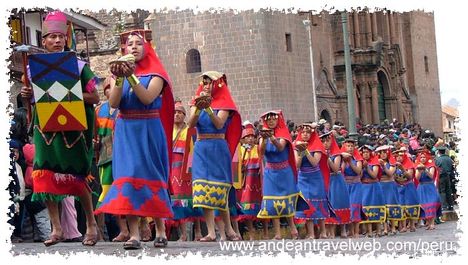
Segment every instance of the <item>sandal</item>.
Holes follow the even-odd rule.
[[[87,246],[92,246],[96,245],[96,244],[98,240],[98,234],[85,234],[83,241],[82,240],[82,245]]]
[[[140,249],[141,247],[141,242],[138,240],[132,239],[127,241],[123,244],[123,248],[126,250],[131,250]]]
[[[168,242],[166,238],[162,237],[156,237],[153,243],[153,246],[156,248],[163,248],[167,246]]]
[[[204,237],[199,239],[199,242],[216,242],[216,238],[211,238],[211,237],[207,235],[207,236]]]
[[[65,240],[63,236],[60,236],[53,234],[49,237],[49,239],[43,242],[46,247],[48,247],[56,244]]]

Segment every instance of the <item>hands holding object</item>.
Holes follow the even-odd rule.
[[[126,77],[130,76],[134,73],[135,65],[135,56],[132,54],[128,54],[116,60],[110,62],[109,64],[111,73],[118,77]]]
[[[260,130],[260,136],[265,139],[270,138],[272,135],[273,137],[273,131],[270,129],[269,129],[264,128]]]

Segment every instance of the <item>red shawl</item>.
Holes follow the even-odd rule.
[[[419,153],[418,153],[417,157],[414,163],[414,166],[417,167],[417,166],[422,163],[420,162],[421,156],[423,153],[426,157],[426,163],[424,163],[424,166],[429,169],[432,167],[435,169],[433,178],[434,180],[435,185],[438,187],[439,183],[439,171],[429,151],[425,150]],[[419,183],[419,179],[416,179],[415,177],[414,181],[416,185],[416,187]]]
[[[336,140],[333,134],[330,135],[331,142],[330,151],[329,149],[329,154],[330,156],[341,155],[342,152],[336,141]]]
[[[330,170],[328,166],[328,156],[326,151],[318,135],[316,130],[315,130],[311,133],[311,137],[308,141],[308,145],[307,150],[310,152],[320,152],[322,153],[321,158],[319,162],[320,172],[321,170],[324,180],[324,182],[326,191],[328,191],[329,185],[330,174]],[[294,142],[294,144],[299,141],[303,141],[301,135],[302,129],[300,129],[299,131],[298,129],[298,134],[296,139]]]
[[[227,110],[232,112],[231,120],[226,129],[225,137],[229,147],[231,155],[231,158],[233,158],[235,152],[238,144],[241,137],[242,131],[241,117],[238,111],[235,103],[231,96],[229,89],[227,85],[227,80],[225,74],[221,78],[212,81],[213,87],[211,94],[212,98],[211,105],[212,110]],[[204,85],[199,85],[196,92],[196,97],[198,97],[202,91]],[[194,99],[190,102],[190,106],[192,106],[196,103]]]
[[[148,38],[146,33],[149,30],[135,30],[123,33],[121,36],[121,41],[126,45],[128,37],[133,34],[143,38],[144,48],[144,55],[142,59],[136,63],[136,67],[134,73],[137,76],[157,76],[161,78],[165,81],[161,96],[162,96],[162,104],[160,110],[160,117],[166,136],[169,160],[169,165],[172,165],[172,137],[174,121],[174,100],[172,92],[172,87],[170,79],[163,65],[160,61]],[[125,54],[126,49],[122,49],[122,53]]]
[[[263,119],[264,116],[269,113],[274,113],[278,115],[278,123],[273,133],[276,138],[281,138],[285,140],[289,143],[289,150],[288,161],[293,171],[296,182],[297,182],[297,169],[295,161],[294,150],[293,151],[294,146],[293,144],[291,135],[285,122],[283,114],[281,110],[276,110],[274,111],[269,111],[261,115],[261,117],[263,121],[263,127],[265,128],[269,128],[265,119]]]

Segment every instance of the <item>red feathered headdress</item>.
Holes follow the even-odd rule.
[[[174,100],[172,92],[172,87],[170,79],[163,65],[160,61],[156,53],[151,44],[152,37],[151,36],[151,30],[143,30],[142,29],[125,32],[121,34],[121,48],[122,54],[126,54],[127,41],[129,36],[134,35],[138,36],[143,40],[144,46],[144,55],[142,59],[136,63],[134,74],[138,76],[157,76],[165,80],[162,92],[162,105],[160,111],[160,118],[163,125],[166,136],[170,166],[172,162],[172,138],[174,119]]]
[[[276,127],[275,129],[274,127],[273,133],[276,138],[281,138],[286,140],[289,144],[289,150],[288,161],[293,171],[295,177],[296,183],[297,181],[297,171],[294,154],[292,138],[289,131],[284,118],[283,114],[281,110],[275,110],[271,111],[268,111],[261,115],[262,120],[263,122],[263,126],[264,128],[268,128],[267,122],[264,118],[266,115],[271,113],[274,114],[278,115],[278,123]]]
[[[212,71],[208,71],[200,76],[207,76],[211,78],[213,87],[211,93],[212,100],[211,103],[211,108],[214,110],[226,110],[232,112],[231,121],[227,127],[225,135],[231,154],[231,158],[233,157],[242,134],[241,116],[240,115],[230,93],[227,83],[227,79],[226,75],[218,72]],[[198,97],[202,91],[203,88],[203,84],[200,84],[197,89],[196,93],[196,97]],[[192,106],[196,103],[194,99],[190,102],[190,106]]]

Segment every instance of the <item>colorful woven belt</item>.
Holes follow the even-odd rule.
[[[214,133],[210,134],[212,133],[209,133],[205,134],[198,134],[197,136],[197,140],[215,139],[225,139],[225,134],[220,133],[218,134]]]
[[[370,184],[379,182],[379,181],[378,179],[374,179],[366,178],[367,179],[362,179],[362,183],[366,184]]]
[[[345,179],[346,183],[360,183],[361,181],[360,176],[345,176]]]
[[[159,118],[160,114],[158,109],[155,109],[151,110],[120,110],[118,117],[122,119],[150,119]]]
[[[305,166],[300,168],[300,172],[305,173],[311,173],[315,172],[320,171],[320,168],[319,167],[315,167]]]
[[[281,162],[266,162],[265,167],[266,168],[273,169],[277,169],[277,170],[286,168],[290,166],[288,160]]]

